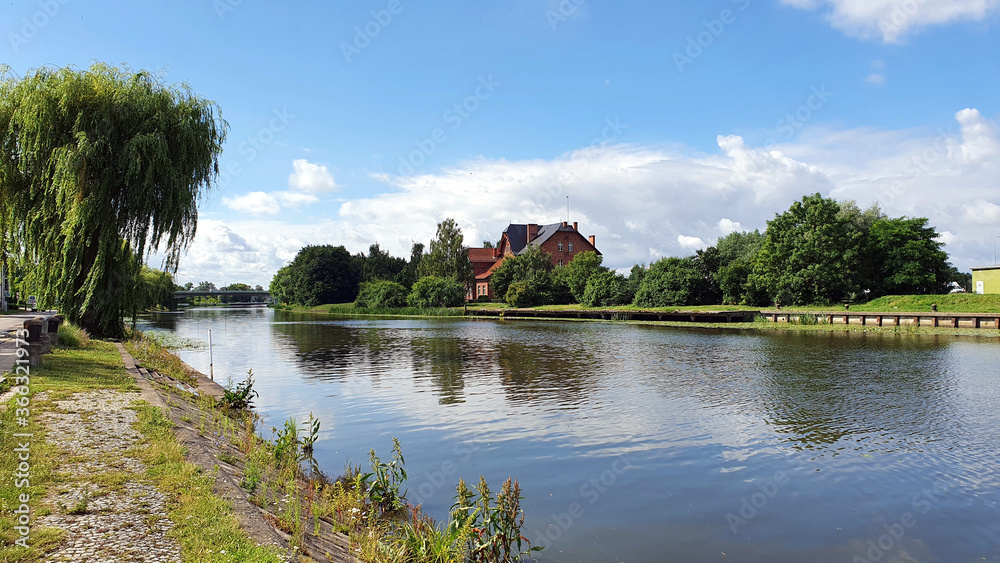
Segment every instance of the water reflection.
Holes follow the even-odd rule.
[[[850,561],[913,505],[913,494],[939,482],[949,482],[948,492],[932,505],[886,560],[969,561],[996,556],[1000,538],[1000,480],[992,468],[1000,454],[1000,388],[995,382],[1000,346],[985,340],[845,333],[817,334],[684,330],[635,325],[512,321],[338,319],[280,312],[202,311],[151,317],[149,325],[197,339],[211,326],[217,336],[216,370],[235,374],[252,367],[261,384],[261,411],[277,419],[321,412],[325,431],[315,453],[325,468],[336,470],[348,458],[363,459],[370,446],[385,449],[392,435],[402,440],[415,490],[448,460],[456,465],[447,485],[426,487],[425,508],[441,517],[450,508],[453,480],[518,476],[525,487],[528,535],[551,533],[542,561]],[[790,479],[737,533],[725,519],[778,470]],[[633,464],[599,495],[585,488],[626,454]],[[566,530],[552,519],[576,501],[586,509]],[[181,357],[202,370],[208,364],[205,350],[184,350]]]

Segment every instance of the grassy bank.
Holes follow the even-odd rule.
[[[351,303],[344,304],[329,304],[312,307],[292,305],[276,305],[274,309],[296,312],[320,313],[354,317],[439,317],[462,316],[465,308],[418,308],[414,307],[398,308],[360,308]]]
[[[130,453],[147,462],[147,474],[76,475],[60,472],[61,463],[73,463],[73,456],[68,456],[48,441],[45,427],[39,422],[46,413],[61,412],[55,403],[79,393],[96,390],[137,391],[135,383],[125,370],[118,352],[112,343],[77,339],[82,348],[57,347],[44,357],[44,366],[31,368],[29,378],[29,412],[19,411],[16,397],[7,402],[7,409],[0,417],[4,430],[0,435],[0,503],[4,509],[0,513],[0,561],[30,563],[43,560],[46,553],[59,546],[64,536],[61,530],[38,528],[34,523],[37,517],[56,512],[82,508],[54,506],[44,501],[49,492],[73,481],[86,481],[107,485],[124,479],[152,484],[167,494],[169,517],[175,524],[173,534],[181,544],[183,562],[230,561],[234,559],[219,554],[220,548],[231,554],[239,554],[239,561],[277,562],[282,560],[274,549],[259,547],[242,532],[229,504],[211,493],[213,478],[183,460],[183,451],[173,433],[173,426],[160,410],[145,404],[135,405],[139,420],[134,427],[142,435],[141,444]],[[17,433],[30,434],[30,487],[18,488],[13,477],[17,472],[18,458],[12,454],[24,438],[13,437],[15,427]],[[29,494],[32,522],[27,549],[13,544],[19,536],[12,510],[20,505],[20,494]],[[21,426],[17,418],[25,418],[27,425]]]

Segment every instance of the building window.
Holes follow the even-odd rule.
[[[558,251],[563,251],[563,242],[558,242],[557,245]]]
[[[569,252],[573,252],[574,249],[573,242],[569,242],[568,244],[568,248]]]
[[[562,259],[558,260],[558,266],[561,267],[564,265]]]

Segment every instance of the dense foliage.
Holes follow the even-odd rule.
[[[465,286],[472,282],[473,267],[468,256],[467,249],[464,245],[464,237],[455,220],[449,218],[438,224],[435,238],[430,243],[429,251],[420,261],[417,272],[420,277],[434,276],[451,279]]]
[[[300,250],[291,264],[280,269],[271,282],[270,291],[277,302],[294,303],[309,306],[323,304],[351,302],[357,296],[359,280],[359,268],[356,259],[342,246],[322,245],[324,246],[308,246]]]
[[[355,306],[359,308],[385,309],[390,308],[402,308],[407,306],[408,290],[399,283],[387,280],[370,281],[361,283],[358,295],[355,301]]]
[[[429,276],[420,279],[413,286],[407,300],[408,305],[412,307],[427,308],[452,307],[461,306],[465,299],[465,288],[460,284],[452,280],[433,276]]]
[[[56,304],[67,317],[97,336],[122,336],[124,316],[140,306],[141,295],[134,289],[142,273],[141,263],[158,249],[164,252],[167,271],[175,270],[180,255],[195,236],[198,202],[218,174],[218,159],[228,129],[215,103],[196,96],[186,85],[169,85],[148,72],[96,63],[88,69],[44,68],[28,72],[22,79],[10,78],[9,70],[0,69],[6,77],[0,84],[0,250],[27,273],[27,283],[43,306]]]
[[[596,273],[588,279],[581,303],[588,307],[603,307],[628,305],[632,303],[635,295],[627,278],[612,271],[605,270]]]

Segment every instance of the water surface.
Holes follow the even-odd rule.
[[[436,517],[445,519],[459,476],[474,482],[481,473],[497,486],[509,475],[518,477],[525,492],[526,537],[545,548],[538,560],[555,562],[766,561],[1000,561],[1000,480],[995,469],[1000,458],[1000,342],[984,339],[885,334],[715,331],[622,324],[529,321],[417,320],[349,320],[260,309],[194,309],[181,314],[157,314],[148,321],[152,327],[203,340],[213,329],[215,378],[241,380],[252,367],[260,394],[257,406],[270,426],[314,412],[323,422],[315,456],[328,473],[338,473],[348,459],[364,463],[372,446],[388,458],[394,435],[402,442],[410,476],[409,497]],[[180,357],[207,374],[208,349],[180,351]]]

